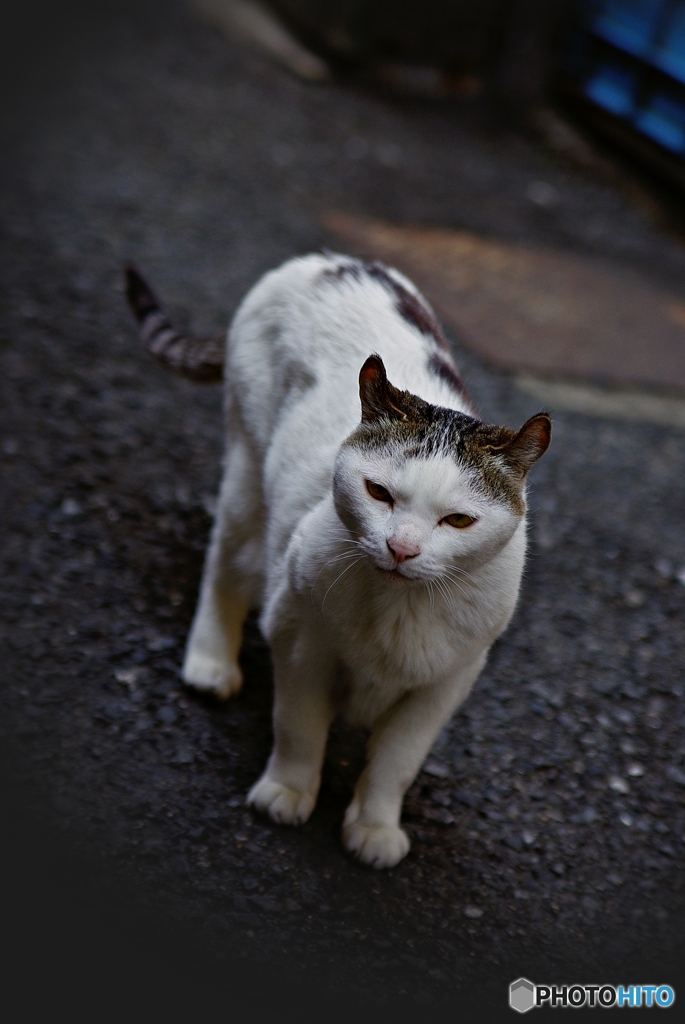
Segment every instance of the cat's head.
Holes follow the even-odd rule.
[[[382,359],[374,354],[367,359],[360,373],[361,423],[343,444],[337,456],[334,475],[334,499],[338,515],[375,567],[399,583],[404,579],[425,581],[445,576],[452,565],[467,570],[491,559],[511,539],[525,512],[525,481],[529,469],[548,447],[551,436],[551,419],[545,412],[532,417],[517,431],[481,422],[465,414],[430,404],[407,391],[400,391],[388,381]]]

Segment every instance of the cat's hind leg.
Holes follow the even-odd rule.
[[[235,440],[228,453],[213,530],[204,568],[198,605],[188,639],[182,673],[185,683],[199,690],[211,693],[220,699],[226,699],[240,690],[242,683],[242,673],[238,663],[244,620],[250,607],[257,602],[261,586],[262,554],[262,513],[259,482],[255,462],[243,440]]]

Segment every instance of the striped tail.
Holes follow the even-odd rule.
[[[159,361],[177,372],[198,381],[206,382],[219,381],[223,375],[225,335],[204,340],[187,337],[173,327],[159,301],[141,275],[131,264],[125,268],[126,292],[128,302],[140,326],[140,338],[147,348]]]

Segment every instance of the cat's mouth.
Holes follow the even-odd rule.
[[[388,579],[396,581],[409,582],[409,578],[403,574],[397,569],[387,569],[380,566],[375,567]]]

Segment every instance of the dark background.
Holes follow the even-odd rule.
[[[541,101],[554,74],[556,59],[571,21],[579,6],[572,0],[550,3],[540,0],[430,0],[420,4],[412,0],[350,0],[339,3],[320,3],[315,0],[271,0],[269,6],[311,47],[334,62],[340,71],[354,75],[390,64],[437,68],[448,74],[484,76],[489,90],[513,114],[523,114],[530,104]]]
[[[245,1019],[274,1008],[312,1019],[360,1016],[446,1019],[504,1012],[509,981],[679,984],[682,975],[685,740],[682,689],[684,588],[674,574],[685,562],[682,519],[685,455],[678,430],[555,413],[555,441],[533,479],[531,555],[519,611],[469,701],[434,751],[447,776],[420,776],[406,801],[413,853],[395,872],[375,874],[348,861],[339,842],[340,820],[363,755],[363,738],[338,727],[332,737],[319,808],[303,830],[283,830],[246,814],[241,803],[269,751],[270,666],[254,623],[245,635],[245,693],[221,708],[182,691],[177,671],[199,579],[221,453],[220,393],[165,375],[139,349],[121,293],[121,265],[135,258],[179,318],[204,331],[219,329],[258,275],[293,254],[336,243],[319,222],[332,209],[604,254],[676,291],[682,287],[685,247],[670,225],[657,222],[619,186],[565,162],[518,128],[490,95],[468,104],[395,100],[350,82],[309,86],[222,37],[181,4],[147,2],[34,8],[6,17],[3,35],[2,252],[2,661],[4,1002],[18,1021],[52,1010],[83,1018],[219,1012]],[[460,366],[484,417],[514,426],[538,408],[507,376],[483,365],[453,337]],[[647,770],[622,797],[606,781],[624,766],[626,743]],[[543,212],[525,197],[529,182],[551,181],[564,198],[556,212]],[[622,826],[619,815],[631,814],[641,828]]]

